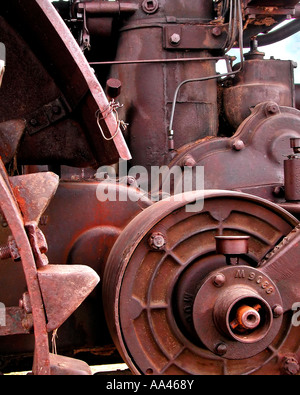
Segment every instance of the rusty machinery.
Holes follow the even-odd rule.
[[[91,374],[87,363],[124,360],[134,374],[156,375],[171,374],[299,374],[300,326],[295,314],[300,302],[299,231],[300,199],[299,168],[300,134],[299,91],[294,82],[294,60],[267,59],[259,48],[299,32],[299,0],[197,0],[193,1],[165,0],[88,1],[8,0],[0,4],[0,40],[6,47],[6,62],[0,97],[0,118],[1,160],[0,173],[1,231],[0,300],[6,311],[0,327],[0,358],[2,371],[29,366],[35,374]],[[172,178],[169,197],[164,195],[162,182],[154,192],[138,172],[142,166],[149,174],[154,167],[189,169],[192,181],[190,191],[179,195],[177,186],[183,182],[183,176]],[[99,188],[113,193],[114,199],[99,199]],[[127,163],[130,175],[121,176],[118,164]],[[204,189],[198,187],[199,168],[204,168]],[[233,47],[240,50],[240,59],[237,64],[230,51]],[[117,177],[114,181],[104,169],[111,165]],[[216,66],[221,60],[226,66],[224,73],[217,72]],[[186,209],[200,202],[202,206],[195,210]],[[288,19],[289,23],[273,31],[276,26]]]

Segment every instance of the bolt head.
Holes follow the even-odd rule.
[[[224,284],[226,280],[225,276],[221,273],[219,273],[214,277],[213,281],[213,285],[217,287],[222,287]]]
[[[216,346],[215,350],[216,354],[221,356],[226,354],[227,350],[227,347],[225,343],[220,343]]]
[[[132,176],[128,176],[127,179],[127,184],[130,185],[134,186],[136,183],[136,179],[133,177]]]
[[[244,149],[245,147],[245,145],[243,141],[239,139],[237,140],[233,143],[233,147],[236,151],[240,151]]]
[[[8,240],[8,244],[10,252],[12,259],[16,261],[20,259],[20,255],[18,247],[16,243],[16,242],[12,236],[9,236]]]
[[[56,105],[52,107],[52,110],[53,114],[57,115],[61,114],[62,110],[61,107],[60,107]]]
[[[161,233],[159,232],[155,232],[153,233],[152,233],[149,239],[149,244],[151,248],[155,250],[159,250],[163,248],[165,246],[166,242],[165,236]]]
[[[31,302],[30,297],[28,292],[25,292],[22,296],[22,297],[19,301],[19,307],[24,309],[27,314],[30,314],[32,311]]]
[[[31,119],[30,122],[31,126],[35,127],[36,126],[38,125],[38,121],[35,119]]]
[[[268,103],[266,106],[266,112],[269,114],[275,114],[279,112],[279,108],[278,104],[274,102],[275,103]]]
[[[33,327],[33,319],[32,314],[28,314],[22,321],[22,326],[23,326],[25,330],[31,330]]]
[[[48,245],[45,236],[42,231],[38,228],[36,230],[37,241],[38,247],[41,253],[43,254],[47,253],[48,249]]]
[[[289,375],[296,375],[300,372],[300,368],[299,363],[297,359],[293,357],[286,357],[285,359],[284,357],[283,365],[284,371]]]
[[[196,162],[194,158],[192,156],[188,155],[186,155],[183,159],[183,166],[187,167],[191,167],[191,168],[196,166]]]
[[[170,43],[174,45],[180,44],[179,43],[181,39],[180,35],[176,33],[174,33],[170,38]]]
[[[214,27],[212,30],[212,34],[216,37],[217,37],[221,36],[222,32],[222,28],[218,26]]]
[[[284,187],[282,186],[275,186],[273,190],[273,195],[277,197],[284,197]]]
[[[273,310],[273,314],[274,318],[278,318],[278,317],[282,316],[284,311],[283,312],[283,307],[279,305],[275,305],[272,310]]]

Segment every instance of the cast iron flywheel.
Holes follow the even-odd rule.
[[[292,324],[292,301],[299,295],[299,273],[290,279],[290,267],[281,267],[277,276],[272,265],[268,266],[266,258],[288,240],[290,235],[298,224],[298,220],[276,205],[258,197],[230,191],[206,191],[175,196],[157,203],[143,211],[123,231],[112,250],[105,270],[103,282],[103,299],[106,316],[112,337],[120,353],[134,374],[172,375],[177,374],[227,374],[236,375],[256,373],[267,374],[279,374],[283,372],[288,356],[299,358],[299,342],[300,328]],[[203,197],[204,203],[202,208],[193,210],[193,203],[197,201],[200,208]],[[292,266],[299,265],[299,258]]]

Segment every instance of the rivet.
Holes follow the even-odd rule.
[[[279,112],[279,108],[278,104],[274,102],[275,103],[268,103],[265,108],[266,108],[266,112],[269,114],[275,114]]]
[[[38,121],[35,119],[31,119],[30,122],[31,126],[37,126],[38,125]]]
[[[226,280],[225,276],[221,273],[218,274],[214,277],[213,282],[214,286],[218,287],[222,287],[224,284]]]
[[[245,147],[245,145],[243,141],[239,139],[237,140],[233,143],[233,147],[236,151],[240,151],[244,149]]]
[[[183,162],[183,166],[187,167],[191,167],[191,168],[196,166],[196,162],[194,158],[190,155],[186,155],[183,159],[182,164]]]
[[[222,28],[220,27],[214,27],[212,30],[212,34],[217,37],[219,37],[222,33]]]
[[[280,305],[275,305],[272,310],[273,312],[274,319],[275,318],[277,318],[283,315],[283,307]]]
[[[226,354],[227,350],[227,347],[225,343],[220,343],[216,346],[215,351],[216,353],[221,356]]]

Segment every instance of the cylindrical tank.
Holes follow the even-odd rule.
[[[146,1],[140,0],[140,9],[132,16],[128,17],[120,31],[116,60],[161,60],[161,62],[129,64],[118,65],[112,68],[111,77],[120,79],[123,86],[122,93],[119,99],[124,106],[120,115],[129,124],[127,140],[133,158],[132,165],[141,165],[146,167],[162,165],[169,163],[168,152],[168,133],[172,104],[176,88],[183,80],[215,75],[215,60],[199,60],[212,55],[208,42],[204,43],[205,37],[196,44],[191,38],[199,38],[199,29],[205,29],[213,16],[213,1],[197,0],[185,3],[184,8],[181,0],[158,0]],[[218,127],[217,88],[216,80],[186,84],[179,92],[174,120],[174,138],[175,150],[183,145],[209,135],[216,135]],[[164,62],[164,59],[176,59],[194,58],[200,59],[196,61]],[[153,7],[153,11],[146,12]],[[214,36],[209,31],[210,37]]]
[[[231,126],[235,129],[251,114],[251,108],[254,108],[256,105],[265,101],[273,101],[282,106],[294,107],[295,102],[294,85],[294,76],[293,72],[295,66],[294,62],[290,61],[270,59],[264,59],[264,53],[260,53],[253,55],[249,54],[249,56],[245,55],[245,60],[242,71],[236,74],[231,86],[225,88],[223,98],[224,108],[227,120]],[[239,64],[234,67],[239,68]]]

